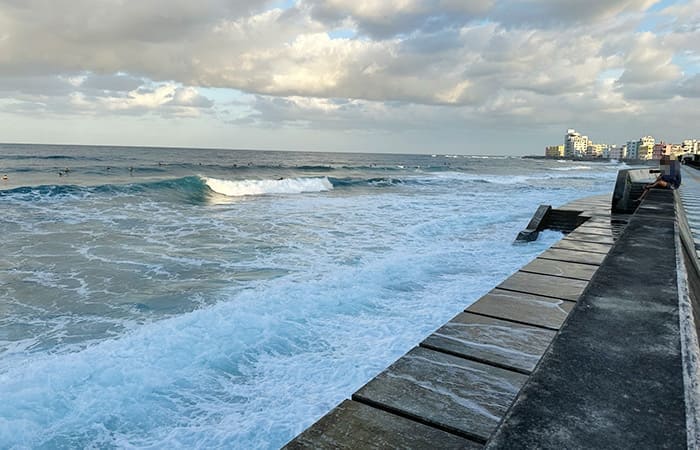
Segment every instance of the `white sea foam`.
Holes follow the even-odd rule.
[[[582,196],[610,192],[615,170],[554,172],[541,162],[523,161],[530,170],[478,161],[444,174],[396,172],[394,162],[413,168],[417,163],[400,160],[386,163],[394,179],[411,180],[390,187],[347,183],[334,195],[272,195],[215,205],[203,202],[184,202],[169,189],[149,189],[128,195],[96,194],[82,200],[67,200],[58,208],[46,201],[8,205],[11,221],[0,222],[4,258],[0,263],[0,310],[0,399],[0,448],[278,448],[385,367],[562,235],[545,231],[536,242],[515,246],[510,243],[540,203],[557,205]],[[331,188],[324,178],[297,178],[288,171],[290,183],[308,179],[314,193]],[[202,179],[226,182],[227,172],[216,170]],[[243,170],[247,178],[275,177],[267,171]],[[358,179],[374,179],[377,168],[364,173],[351,172]],[[482,172],[466,172],[475,166],[487,168]]]
[[[562,171],[583,170],[591,170],[591,166],[576,165],[578,166],[560,167],[552,168],[552,170]]]
[[[332,190],[333,186],[327,177],[315,178],[297,178],[267,179],[227,180],[204,177],[205,182],[213,191],[227,196],[234,197],[273,194],[296,194],[310,192],[320,192]]]
[[[264,213],[254,202],[220,210],[211,228],[242,239],[248,226],[258,228],[246,214],[256,214],[262,224],[274,221],[283,250],[258,255],[256,265],[297,268],[291,275],[249,284],[242,290],[235,286],[220,288],[198,309],[167,318],[124,327],[121,335],[79,346],[58,343],[45,351],[24,352],[20,347],[8,351],[0,361],[0,441],[4,446],[69,447],[278,448],[468,304],[561,235],[545,235],[534,245],[512,247],[507,239],[526,223],[530,212],[514,208],[469,208],[469,198],[457,192],[413,203],[396,194],[367,197],[320,198],[296,197],[296,202],[270,198]],[[146,222],[154,227],[147,233],[179,236],[182,253],[193,242],[180,232],[189,224],[172,212]],[[100,263],[123,269],[121,254]],[[200,249],[201,258],[212,258],[211,252],[225,244]],[[67,316],[51,335],[60,334],[72,319]],[[515,200],[496,195],[501,203]],[[105,249],[96,246],[86,256]],[[170,278],[162,290],[178,280]],[[256,236],[271,236],[259,229]],[[401,218],[400,228],[390,225]],[[197,232],[208,232],[201,223]],[[457,215],[449,208],[461,208]]]
[[[462,308],[470,295],[475,297],[493,283],[494,274],[439,277],[438,263],[445,255],[436,248],[419,250],[415,241],[361,267],[329,266],[321,277],[284,278],[240,293],[223,289],[220,303],[186,314],[146,324],[122,336],[71,353],[38,353],[20,363],[17,354],[0,362],[0,440],[3,444],[56,447],[92,444],[126,446],[277,448],[311,421],[344,398],[441,322]],[[507,256],[507,244],[497,251],[504,256],[499,271],[510,272],[523,254]],[[523,250],[530,252],[546,247],[546,242]],[[411,229],[407,236],[421,231],[421,227]]]

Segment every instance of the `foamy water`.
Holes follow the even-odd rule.
[[[30,186],[16,181],[22,172],[9,172],[14,184],[0,193],[6,211],[0,226],[5,240],[0,272],[0,448],[75,447],[278,448],[457,313],[561,237],[558,233],[546,233],[535,243],[513,246],[512,241],[540,203],[560,204],[583,196],[610,192],[617,171],[614,165],[556,172],[564,164],[553,162],[431,156],[356,155],[195,151],[147,149],[100,153],[100,149],[35,147],[3,152],[15,156],[36,155],[36,159],[2,158],[4,166],[34,163]],[[76,168],[59,184],[53,169],[73,161]]]

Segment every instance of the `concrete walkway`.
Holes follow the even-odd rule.
[[[685,397],[679,323],[673,191],[654,190],[648,195],[599,269],[563,327],[486,447],[494,449],[530,448],[626,448],[633,449],[686,448]]]

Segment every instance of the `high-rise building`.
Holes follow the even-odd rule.
[[[586,151],[586,156],[592,158],[604,157],[603,156],[604,151],[607,146],[604,144],[595,144],[589,141]]]
[[[645,136],[636,141],[628,141],[626,145],[627,145],[627,153],[626,158],[631,159],[651,159],[654,143],[655,145],[655,139],[651,136]],[[641,147],[645,147],[642,151]]]
[[[653,147],[653,146],[655,143],[655,138],[651,136],[645,136],[641,138],[640,139],[640,146],[649,146]]]
[[[620,160],[626,158],[626,152],[627,146],[625,145],[619,147],[615,145],[613,145],[609,147],[609,156],[607,156],[611,159]]]
[[[585,156],[589,141],[587,136],[583,136],[573,129],[568,129],[564,139],[564,148],[565,146],[564,156],[570,158],[580,158]]]
[[[654,144],[652,152],[652,159],[659,160],[665,156],[671,156],[672,150],[672,145],[662,142]]]
[[[564,156],[564,145],[555,145],[553,146],[549,146],[545,148],[545,156],[547,157],[556,158],[560,158]]]
[[[695,139],[688,139],[683,141],[681,145],[683,153],[689,153],[696,154],[700,152],[700,141],[699,141]]]
[[[653,145],[640,145],[638,149],[638,159],[643,160],[649,160],[653,159]]]
[[[627,151],[626,158],[631,159],[639,159],[639,141],[629,141],[626,143]]]

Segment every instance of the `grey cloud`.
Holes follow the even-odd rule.
[[[200,0],[196,2],[188,0],[107,1],[103,0],[1,0],[0,9],[4,13],[21,20],[25,27],[31,24],[36,28],[58,38],[71,39],[89,39],[96,42],[112,40],[116,38],[133,41],[159,42],[180,38],[188,35],[203,25],[207,25],[227,17],[238,17],[263,6],[266,2],[261,3],[242,0]]]
[[[360,101],[345,99],[316,99],[322,102],[323,107],[298,101],[292,98],[285,98],[266,96],[256,96],[252,104],[253,112],[237,119],[233,123],[259,126],[269,128],[287,126],[315,129],[324,129],[368,131],[368,130],[383,131],[392,130],[421,129],[435,124],[428,117],[434,120],[434,107],[415,105],[410,106],[401,102],[382,102]],[[332,105],[333,109],[326,109],[326,105]]]
[[[366,34],[375,38],[384,39],[401,34],[408,34],[418,31],[432,32],[449,28],[457,27],[483,16],[492,5],[493,0],[460,1],[450,0],[418,0],[396,3],[391,1],[358,3],[354,2],[342,2],[330,0],[309,0],[304,2],[304,6],[309,8],[313,17],[317,20],[336,26],[346,20],[350,20],[355,23],[361,33]]]
[[[700,74],[695,74],[695,75],[687,79],[682,82],[679,88],[679,94],[685,97],[692,98],[700,98]]]
[[[92,89],[102,91],[119,91],[126,92],[134,90],[138,88],[144,84],[144,80],[141,78],[131,76],[127,74],[89,74],[84,81],[80,85],[82,89]]]
[[[564,26],[568,27],[574,24],[588,25],[597,20],[609,18],[622,13],[638,13],[646,10],[659,0],[589,0],[584,2],[579,0],[499,0],[495,8],[488,13],[491,18],[505,25],[511,26],[538,27]]]
[[[75,88],[66,77],[55,75],[47,75],[43,76],[35,75],[30,76],[0,76],[0,92],[13,93],[41,96],[53,96],[66,95],[74,90]]]

